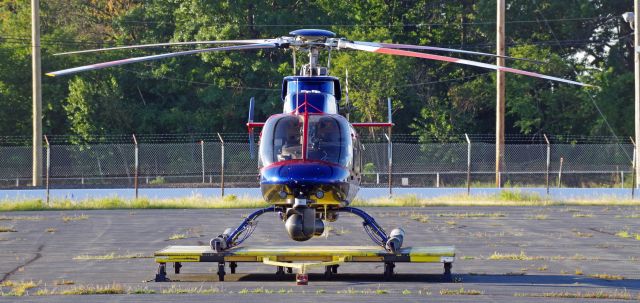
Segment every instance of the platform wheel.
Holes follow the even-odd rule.
[[[330,279],[333,275],[333,269],[332,271],[333,266],[325,266],[325,270],[324,274],[325,278]]]
[[[283,266],[277,266],[276,273],[276,275],[280,277],[285,275],[285,271]]]
[[[392,262],[385,262],[384,269],[384,280],[387,281],[391,280],[392,278],[393,277],[395,264]]]
[[[166,282],[170,280],[167,277],[166,267],[166,263],[159,263],[158,270],[155,278],[155,282]]]
[[[452,267],[452,263],[448,262],[444,263],[444,273],[443,273],[445,280],[450,280],[452,277],[452,270],[451,272]]]
[[[235,274],[236,273],[237,263],[235,262],[230,262],[230,272],[231,274]]]
[[[174,265],[174,273],[176,274],[180,274],[180,272],[182,265],[180,262],[175,262]]]
[[[218,270],[217,274],[218,274],[219,281],[224,281],[225,273],[225,263],[223,262],[219,262],[218,265]]]
[[[292,274],[293,273],[293,269],[292,267],[288,267],[287,266],[286,271],[288,274]],[[287,262],[290,263],[292,262]]]
[[[338,273],[338,269],[339,265],[333,265],[331,269],[331,270],[333,274],[337,274]]]

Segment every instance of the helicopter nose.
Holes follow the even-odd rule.
[[[349,179],[349,171],[345,168],[338,165],[334,165],[326,163],[322,163],[303,161],[282,161],[269,166],[262,169],[261,178],[261,183],[266,184],[280,184],[292,186],[299,184],[329,184],[345,182]]]

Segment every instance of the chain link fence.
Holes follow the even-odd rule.
[[[258,159],[251,157],[248,136],[244,134],[190,134],[185,135],[108,136],[88,139],[65,136],[50,136],[43,152],[45,167],[49,166],[50,188],[134,187],[136,178],[140,187],[221,187],[258,187]],[[490,135],[463,135],[444,138],[428,138],[409,135],[394,135],[390,142],[384,135],[362,133],[364,175],[363,187],[387,187],[390,176],[395,187],[495,187],[495,139]],[[503,186],[524,187],[556,187],[631,187],[633,177],[634,145],[616,138],[602,137],[549,136],[546,140],[538,136],[517,136],[508,136],[504,149],[504,161],[500,179]],[[26,188],[31,182],[31,148],[27,137],[0,137],[0,188]]]

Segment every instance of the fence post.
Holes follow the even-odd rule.
[[[135,198],[137,201],[139,192],[138,186],[139,187],[138,183],[139,167],[139,150],[137,138],[136,137],[134,133],[132,136],[134,144],[134,180]]]
[[[634,148],[633,152],[632,169],[632,176],[631,197],[632,201],[634,199],[636,183],[636,176],[637,156],[637,149],[636,144],[633,138],[629,137],[632,143]]]
[[[387,137],[388,143],[388,179],[389,199],[393,198],[392,197],[392,148],[391,133],[391,129],[389,126],[388,130],[388,134],[385,134],[386,139]]]
[[[50,145],[48,139],[46,135],[44,135],[44,139],[46,144],[46,205],[49,206],[50,204]]]
[[[467,153],[467,176],[466,180],[467,190],[467,195],[470,195],[470,185],[471,163],[471,142],[469,137],[465,132],[465,137],[468,144]]]
[[[204,145],[204,140],[202,140],[200,141],[201,149],[201,162],[202,178],[202,182],[204,185],[205,181],[205,162]]]
[[[221,190],[221,196],[224,197],[225,184],[224,183],[224,177],[225,157],[225,146],[224,141],[222,137],[218,132],[217,134],[219,139],[221,143]]]
[[[563,166],[563,157],[560,158],[560,163],[558,175],[557,187],[560,188],[561,186],[561,181]]]
[[[546,193],[548,197],[550,193],[550,151],[551,153],[550,142],[545,134],[543,134],[544,138],[546,142],[546,189]]]

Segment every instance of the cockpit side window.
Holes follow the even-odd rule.
[[[302,123],[297,117],[293,116],[291,117],[283,117],[276,122],[274,129],[273,150],[274,152],[272,161],[276,162],[294,159],[302,159]]]

